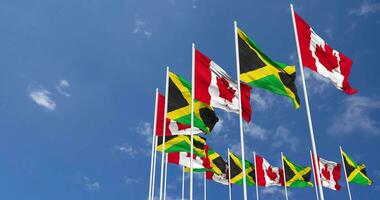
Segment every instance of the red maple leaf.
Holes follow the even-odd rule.
[[[272,166],[268,166],[270,167],[266,170],[267,175],[270,179],[275,181],[277,177],[277,173],[273,171]]]

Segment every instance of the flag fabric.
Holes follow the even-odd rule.
[[[366,166],[363,164],[358,164],[349,156],[342,150],[342,153],[346,171],[347,175],[347,178],[348,182],[357,184],[362,185],[371,185],[373,181],[367,176],[366,171]]]
[[[319,157],[318,156],[319,163],[319,167],[322,185],[324,187],[326,187],[333,190],[339,190],[341,189],[341,185],[338,182],[341,176],[341,164],[331,161],[326,160]]]
[[[228,185],[229,183],[228,179],[226,175],[226,174],[219,175],[211,171],[207,171],[205,172],[206,174],[206,179],[211,180],[224,185]]]
[[[190,83],[183,78],[171,72],[169,72],[168,104],[167,117],[168,118],[182,124],[191,125],[191,104],[192,98],[191,91],[191,87]],[[212,107],[200,101],[194,100],[194,126],[198,128],[207,133],[211,132],[213,128],[218,121],[219,120],[214,111]]]
[[[166,121],[166,136],[173,135],[175,135],[190,134],[191,126],[186,124],[183,124],[167,118]],[[165,103],[165,96],[161,94],[158,94],[156,118],[156,135],[159,136],[163,136],[164,113]],[[199,128],[195,127],[193,127],[193,134],[203,133],[202,132]]]
[[[242,163],[242,159],[241,159],[232,153],[230,151],[229,155],[230,159],[230,164],[229,168],[231,177],[230,178],[230,182],[233,184],[237,184],[242,185],[243,183]],[[245,168],[246,180],[246,184],[251,186],[255,185],[255,166],[251,163],[249,161],[245,161]]]
[[[210,148],[206,145],[205,147],[207,148],[207,153],[206,153],[209,164],[210,167],[208,167],[197,169],[193,169],[193,171],[197,172],[201,172],[210,171],[216,174],[216,175],[220,175],[224,177],[226,176],[227,172],[227,162],[216,152]],[[185,167],[185,172],[190,172],[190,171],[189,167]]]
[[[191,136],[189,135],[176,135],[174,136],[166,136],[165,139],[165,153],[178,152],[187,152],[191,153]],[[202,157],[206,155],[205,147],[206,141],[206,139],[202,137],[195,135],[193,137],[193,150],[194,154],[193,155],[201,156]],[[158,137],[157,144],[157,151],[163,152],[162,151],[163,145],[163,137]]]
[[[193,155],[193,159],[192,160],[191,157],[191,153],[187,152],[174,152],[170,153],[167,153],[168,158],[168,162],[173,164],[182,165],[180,166],[190,167],[190,164],[191,160],[193,161],[192,164],[193,169],[202,169],[211,168],[210,165],[208,158],[205,156],[201,157],[196,155]]]
[[[303,65],[316,72],[322,76],[328,79],[333,83],[336,88],[343,91],[348,94],[354,94],[358,91],[351,87],[348,80],[350,73],[352,64],[352,60],[336,50],[330,47],[298,14],[294,11],[297,34],[299,42],[299,46],[301,54]]]
[[[295,66],[288,66],[282,63],[277,62],[273,61],[267,56],[263,52],[257,45],[254,41],[249,38],[245,33],[238,28],[237,30],[238,38],[240,66],[240,79],[251,86],[265,89],[270,91],[276,94],[289,97],[292,101],[296,108],[299,108],[300,103],[295,82],[296,78],[296,71]]]
[[[270,186],[283,186],[284,184],[283,169],[276,167],[271,166],[269,163],[266,159],[258,155],[256,155],[256,166],[257,182],[259,186],[267,187]]]
[[[195,49],[195,99],[203,102],[215,108],[219,108],[229,112],[239,113],[239,97],[237,81],[233,80],[222,68],[213,61],[199,51]],[[243,118],[248,122],[250,122],[251,116],[250,93],[251,87],[242,83],[240,87],[242,92],[242,110]]]
[[[286,185],[287,187],[304,188],[309,186],[312,187],[313,185],[310,180],[311,174],[311,168],[309,167],[303,167],[294,163],[294,162],[290,160],[285,156],[283,156],[284,170],[285,171]]]

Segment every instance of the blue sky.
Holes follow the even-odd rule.
[[[273,59],[290,64],[298,64],[288,1],[269,1],[165,0],[160,1],[148,0],[67,0],[63,1],[31,0],[0,0],[0,164],[0,198],[21,200],[68,199],[76,200],[121,199],[145,199],[148,192],[150,153],[149,137],[151,133],[154,108],[154,93],[156,86],[163,92],[165,76],[165,66],[169,65],[174,72],[190,79],[191,65],[191,43],[195,42],[198,48],[236,78],[234,46],[233,20],[237,20],[240,27]],[[366,164],[368,174],[375,182],[372,187],[351,186],[353,199],[376,199],[380,194],[380,161],[377,154],[380,140],[380,111],[378,52],[380,28],[380,2],[371,0],[345,1],[325,1],[308,0],[293,2],[296,10],[329,44],[354,60],[350,79],[351,85],[359,90],[358,95],[348,96],[338,91],[329,83],[306,70],[308,88],[318,151],[322,158],[340,162],[339,145],[356,160]],[[295,111],[289,100],[258,89],[253,90],[253,124],[245,125],[246,154],[252,161],[252,151],[256,151],[274,165],[280,165],[280,151],[301,165],[310,165],[309,156],[310,142],[301,86],[298,78],[297,82],[301,101],[301,109]],[[220,122],[212,135],[207,136],[208,144],[226,158],[228,146],[237,154],[239,150],[238,116],[218,110]],[[168,199],[177,199],[180,195],[180,168],[170,164],[168,180]],[[208,197],[212,199],[228,199],[227,187],[208,181]],[[260,197],[268,199],[283,199],[282,188],[260,188]],[[290,199],[313,199],[314,188],[304,189],[290,189]],[[329,199],[347,199],[345,180],[341,178],[342,190],[338,192],[325,189],[325,197]],[[196,176],[196,200],[202,197],[202,181]],[[241,199],[242,187],[233,186],[233,199]],[[249,189],[249,197],[253,200],[255,191],[253,187]]]

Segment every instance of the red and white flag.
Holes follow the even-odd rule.
[[[166,121],[166,136],[175,135],[186,135],[190,134],[191,126],[176,122],[167,118]],[[157,104],[156,123],[156,135],[159,136],[163,136],[164,114],[165,100],[165,96],[161,94],[158,94]],[[193,134],[198,134],[203,132],[198,128],[194,127],[193,127]]]
[[[190,168],[191,157],[191,153],[185,152],[175,152],[171,153],[167,153],[168,155],[168,162],[171,163],[183,166]],[[210,163],[208,158],[204,157],[200,157],[195,155],[193,155],[193,161],[192,165],[193,169],[202,169],[206,168],[207,169],[211,169]]]
[[[210,59],[197,50],[195,50],[195,99],[199,100],[212,106],[213,107],[222,109],[228,112],[232,112],[239,113],[239,98],[237,81],[233,80],[223,69]],[[243,118],[249,123],[251,116],[250,93],[251,87],[245,84],[241,83],[240,86],[242,93],[242,110]]]
[[[206,179],[215,181],[216,182],[224,185],[228,185],[229,183],[229,181],[226,175],[226,174],[219,175],[214,173],[215,172],[207,171],[206,172]]]
[[[317,35],[314,30],[294,11],[296,27],[299,43],[303,65],[318,73],[324,77],[328,79],[334,84],[336,88],[343,91],[348,94],[354,94],[358,91],[351,87],[348,80],[350,73],[352,64],[352,60],[336,50],[332,48],[318,35]]]
[[[333,190],[339,190],[342,188],[341,187],[338,182],[341,176],[341,164],[331,161],[326,160],[319,157],[318,156],[319,163],[319,167],[322,185],[323,186]]]
[[[260,156],[256,155],[256,163],[257,183],[260,186],[268,187],[266,186],[283,186],[284,184],[283,169],[277,167],[273,167],[273,166],[269,164],[267,160]]]

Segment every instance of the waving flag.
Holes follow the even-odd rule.
[[[265,89],[270,91],[276,94],[289,97],[292,101],[295,107],[299,109],[299,104],[300,104],[295,83],[296,77],[296,71],[295,66],[288,66],[285,64],[273,61],[266,55],[263,52],[254,41],[249,38],[241,29],[237,29],[239,50],[240,68],[240,79],[251,86]]]
[[[318,73],[322,76],[330,80],[334,84],[336,88],[343,91],[348,94],[354,94],[358,91],[351,87],[349,83],[348,79],[351,69],[352,63],[351,59],[336,50],[332,48],[318,35],[317,35],[314,30],[294,11],[297,34],[299,42],[299,46],[301,54],[303,65]]]
[[[229,183],[228,179],[226,175],[226,174],[219,175],[211,171],[206,171],[206,179],[211,180],[224,185],[228,185]]]
[[[193,160],[193,161],[192,165],[193,169],[207,169],[211,168],[210,165],[208,158],[207,159],[207,156],[200,157],[202,156],[193,155],[193,159],[192,159],[191,158],[191,153],[187,152],[171,152],[173,153],[168,153],[168,162],[171,163],[187,167],[190,167],[190,164],[191,160]]]
[[[368,177],[365,170],[366,166],[363,164],[358,164],[342,150],[342,155],[344,159],[345,167],[347,175],[347,178],[348,182],[349,182],[361,185],[370,185],[372,184],[372,180],[369,178]]]
[[[182,124],[191,125],[191,87],[190,83],[183,78],[169,71],[168,105],[167,112],[167,118],[173,120]],[[195,100],[194,103],[194,126],[200,129],[205,132],[209,133],[213,128],[218,121],[219,120],[214,111],[210,106],[202,102]]]
[[[285,172],[286,184],[287,187],[292,187],[301,188],[308,187],[308,186],[312,187],[314,185],[310,182],[311,172],[311,168],[309,167],[303,167],[294,163],[285,156],[283,156],[284,168]]]
[[[166,153],[177,152],[191,152],[191,140],[190,135],[178,135],[174,136],[166,136],[165,139],[165,148],[164,152]],[[206,147],[206,139],[202,137],[195,135],[194,134],[193,147],[193,151],[195,155],[200,156],[205,156],[206,154],[205,145]],[[163,137],[158,137],[157,144],[157,151],[158,151],[162,152],[163,146]]]
[[[191,126],[186,124],[183,124],[167,118],[166,121],[166,136],[173,135],[175,135],[190,134]],[[165,98],[162,94],[158,94],[157,110],[156,117],[156,135],[159,136],[163,136],[163,130],[164,116]],[[193,127],[193,134],[203,133],[202,132],[199,128],[195,127]]]
[[[230,164],[229,168],[231,176],[230,178],[230,182],[234,184],[237,184],[242,185],[243,183],[242,161],[243,160],[230,152],[229,154],[230,160]],[[245,168],[246,178],[246,182],[248,186],[252,186],[255,185],[255,166],[251,163],[249,161],[245,161]]]
[[[213,107],[222,109],[229,112],[239,113],[239,98],[238,87],[237,82],[230,77],[224,70],[213,61],[197,50],[195,50],[195,99],[204,102]],[[243,118],[249,123],[251,116],[250,91],[251,87],[245,84],[241,84],[242,98],[242,108]]]
[[[339,164],[335,162],[326,160],[319,157],[318,156],[320,173],[321,178],[322,186],[334,190],[340,190],[341,188],[341,186],[338,182],[341,176],[341,164]]]
[[[284,184],[283,169],[276,167],[271,166],[269,163],[266,159],[258,155],[256,155],[256,164],[257,182],[259,186],[265,186],[263,187],[274,186],[283,186]]]

